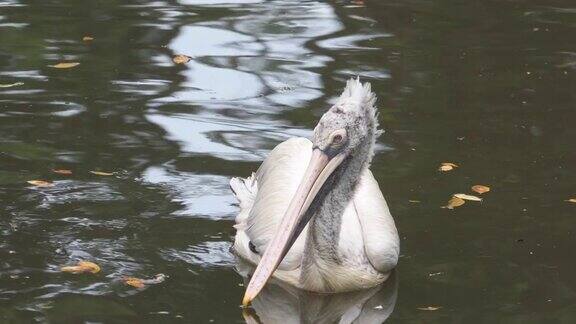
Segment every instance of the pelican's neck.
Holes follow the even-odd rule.
[[[357,185],[363,172],[369,165],[372,155],[373,146],[372,141],[367,141],[367,144],[360,147],[350,154],[328,179],[308,211],[312,213],[302,263],[302,280],[308,281],[310,280],[317,281],[322,278],[309,278],[312,277],[322,277],[323,270],[329,270],[330,266],[341,264],[337,251],[341,228],[342,218],[344,211],[352,199]],[[329,282],[324,284],[329,286]]]

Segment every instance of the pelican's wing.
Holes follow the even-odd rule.
[[[235,178],[231,180],[231,186],[240,202],[241,211],[236,219],[237,232],[234,247],[238,254],[256,265],[276,230],[301,180],[309,162],[312,150],[312,143],[306,138],[292,138],[276,146],[262,164],[256,173],[247,179]],[[278,268],[285,270],[291,270],[299,266],[302,254],[307,229],[305,229],[296,241]],[[258,253],[254,253],[250,248],[251,243]]]
[[[356,211],[361,225],[365,251],[368,258],[373,267],[380,272],[387,273],[391,271],[397,264],[399,253],[399,239],[396,227],[386,202],[376,180],[370,170],[366,170],[362,176],[353,200]]]

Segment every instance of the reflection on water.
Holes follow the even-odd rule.
[[[359,324],[382,323],[388,318],[393,311],[397,300],[397,277],[395,273],[382,285],[364,291],[335,294],[317,294],[299,290],[274,279],[261,291],[252,303],[252,309],[245,309],[243,315],[247,323],[355,323]],[[248,274],[252,273],[253,267],[239,259],[237,270],[245,278],[244,283],[248,284]]]
[[[521,322],[572,321],[576,318],[573,250],[574,206],[564,201],[574,195],[574,142],[576,46],[574,42],[576,9],[572,1],[558,0],[551,5],[535,0],[499,1],[257,1],[181,0],[144,1],[0,0],[0,84],[24,83],[0,91],[0,322],[239,322],[245,319],[238,307],[244,287],[228,250],[233,234],[233,219],[238,209],[228,188],[228,177],[249,175],[276,144],[292,136],[310,136],[312,128],[351,75],[371,82],[380,99],[380,120],[385,128],[372,169],[388,199],[402,238],[397,303],[390,301],[392,322]],[[318,320],[325,314],[346,319],[359,315],[373,297],[358,297],[358,304],[314,300],[271,285],[272,295],[288,292],[286,318]],[[468,204],[453,211],[440,209],[450,195],[480,183],[492,186],[481,205]],[[83,259],[99,263],[101,274],[76,276],[59,273],[59,267]],[[164,283],[138,290],[121,284],[122,276],[152,277],[159,272],[170,276]],[[457,162],[461,167],[447,175],[435,172],[439,162]],[[256,320],[265,321],[275,308],[255,306]],[[53,180],[55,187],[36,188],[25,183],[33,179]],[[187,65],[175,65],[170,58],[177,53],[194,57]],[[63,61],[80,62],[74,69],[56,69],[47,66]],[[116,173],[109,177],[90,174],[91,169]],[[71,169],[73,175],[56,175],[51,169]],[[443,306],[435,312],[418,311],[418,307]],[[382,294],[395,301],[396,292]],[[81,41],[88,34],[94,41]]]

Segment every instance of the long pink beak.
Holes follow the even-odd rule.
[[[328,178],[341,163],[347,155],[339,154],[331,158],[320,149],[313,149],[311,159],[297,190],[293,197],[277,230],[252,276],[245,293],[242,303],[245,307],[256,297],[288,252],[300,233],[301,233],[309,219],[304,219],[304,215],[322,186]]]

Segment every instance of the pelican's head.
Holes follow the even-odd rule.
[[[371,159],[375,140],[378,135],[375,102],[376,98],[372,91],[369,83],[362,85],[358,79],[351,79],[337,102],[323,115],[314,131],[312,154],[308,166],[273,238],[269,243],[250,281],[245,293],[243,304],[247,305],[259,292],[276,269],[312,216],[307,212],[311,204],[322,188],[326,181],[348,157],[359,157],[360,167],[365,167]]]
[[[371,155],[375,140],[379,134],[377,129],[378,125],[375,105],[376,97],[371,91],[371,87],[369,83],[362,85],[358,79],[350,79],[347,83],[346,87],[342,94],[335,104],[323,115],[315,129],[313,139],[314,149],[322,151],[328,158],[333,159],[338,156],[348,156],[359,147],[367,148]],[[367,160],[370,160],[370,155]]]

